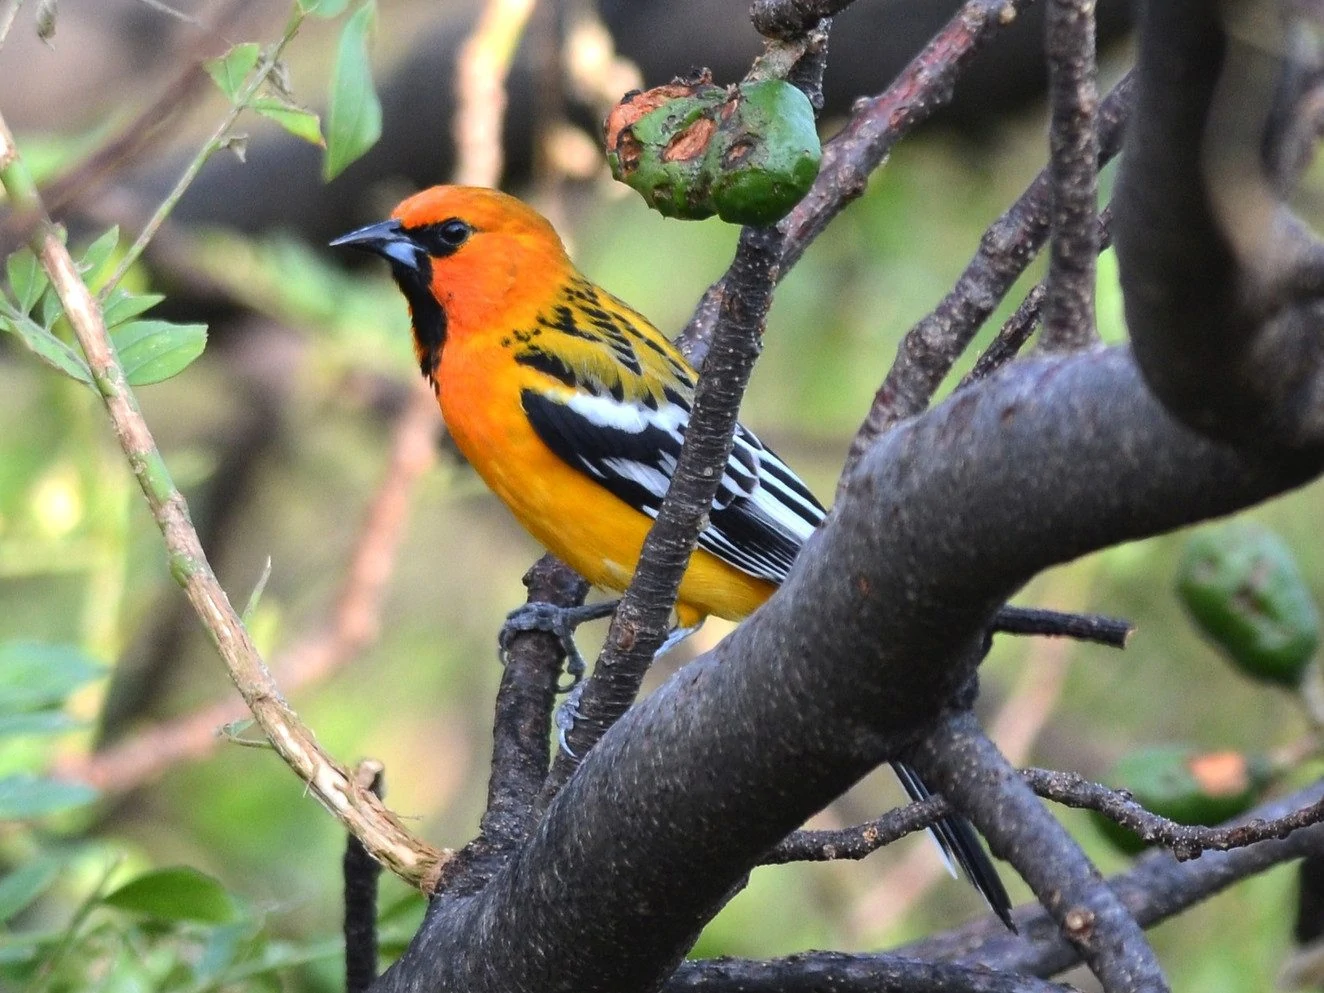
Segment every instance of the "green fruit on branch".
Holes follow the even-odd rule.
[[[609,114],[605,126],[607,153],[614,177],[637,190],[651,206],[666,216],[697,220],[716,214],[732,224],[770,225],[785,216],[812,186],[821,161],[821,149],[809,99],[793,85],[778,79],[742,83],[730,88],[717,87],[707,76],[628,95]]]
[[[1319,644],[1319,619],[1317,607],[1289,549],[1277,535],[1258,525],[1244,523],[1199,533],[1190,540],[1178,576],[1178,592],[1200,631],[1219,646],[1237,667],[1252,678],[1296,688]]]

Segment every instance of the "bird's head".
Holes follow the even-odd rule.
[[[412,318],[416,352],[423,374],[433,379],[446,341],[472,335],[501,335],[531,317],[549,288],[560,284],[572,267],[559,238],[549,222],[519,200],[492,189],[438,185],[410,197],[398,205],[388,220],[356,230],[332,241],[331,246],[347,246],[380,255],[390,263],[392,275],[407,300]]]

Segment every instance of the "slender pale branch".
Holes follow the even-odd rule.
[[[31,244],[54,286],[92,372],[94,385],[104,402],[118,440],[165,541],[172,574],[183,589],[226,664],[230,676],[273,747],[306,784],[311,793],[361,839],[373,856],[403,877],[423,886],[449,855],[420,844],[376,797],[356,784],[351,774],[322,751],[313,734],[288,706],[208,562],[189,515],[187,503],[175,485],[145,421],[107,333],[99,305],[82,280],[54,225],[44,219],[31,236]],[[19,208],[45,214],[5,123],[0,116],[0,183]]]

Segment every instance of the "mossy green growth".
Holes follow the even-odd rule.
[[[703,219],[715,213],[730,223],[765,225],[778,221],[805,195],[816,177],[822,156],[810,101],[797,88],[781,80],[765,80],[722,89],[703,79],[688,83],[677,83],[629,96],[613,110],[605,125],[607,153],[614,177],[635,189],[656,210],[668,217]]]
[[[1319,617],[1317,607],[1286,544],[1275,533],[1255,524],[1241,523],[1196,534],[1189,542],[1178,575],[1177,588],[1182,600],[1201,632],[1221,648],[1239,669],[1254,679],[1296,688],[1319,645]]]
[[[1107,776],[1106,782],[1114,788],[1127,790],[1136,802],[1151,812],[1182,824],[1195,825],[1217,825],[1248,810],[1259,798],[1270,783],[1272,772],[1270,763],[1265,758],[1232,751],[1200,753],[1186,746],[1168,745],[1141,749],[1124,756]],[[1106,838],[1123,853],[1136,854],[1147,846],[1139,836],[1100,814],[1094,814],[1096,823]]]

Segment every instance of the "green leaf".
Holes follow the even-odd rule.
[[[36,710],[62,704],[72,692],[85,684],[105,676],[106,668],[92,661],[76,647],[26,642],[11,642],[0,645],[0,713],[5,715]]]
[[[41,326],[49,330],[63,314],[63,305],[54,287],[50,285],[42,295],[37,308],[37,313]]]
[[[160,320],[140,320],[121,324],[112,331],[111,335],[129,384],[135,386],[152,384],[176,375],[202,354],[206,343],[206,324],[177,324]]]
[[[60,710],[42,710],[28,713],[0,715],[0,738],[20,736],[33,736],[65,733],[86,726],[85,722],[77,721]]]
[[[0,778],[0,821],[32,819],[82,806],[97,798],[98,792],[86,784],[56,780],[29,774],[18,774]]]
[[[273,98],[261,98],[253,102],[252,108],[263,116],[278,123],[291,134],[319,147],[326,147],[322,134],[319,116],[313,112]]]
[[[16,335],[30,351],[53,368],[76,380],[90,385],[92,381],[91,372],[82,357],[45,327],[25,316],[13,318],[0,314],[0,329]]]
[[[31,860],[17,868],[0,880],[0,922],[7,922],[37,899],[53,884],[63,865],[63,861],[52,856],[46,855]]]
[[[106,896],[102,901],[107,905],[147,916],[156,920],[169,922],[188,921],[217,924],[224,924],[236,920],[239,914],[232,898],[218,880],[193,868],[181,866],[151,871],[127,883]]]
[[[28,314],[48,285],[48,280],[34,253],[29,248],[22,248],[10,255],[6,260],[6,267],[9,283],[20,313]]]
[[[135,294],[123,289],[116,289],[109,298],[103,308],[103,318],[107,328],[112,328],[149,310],[165,299],[164,295],[155,293]]]
[[[205,62],[206,70],[221,91],[232,103],[236,102],[245,80],[256,66],[261,49],[257,43],[243,43],[235,45],[223,56]]]
[[[348,7],[348,0],[297,0],[298,5],[303,12],[321,18],[333,18],[340,15]]]
[[[85,251],[77,264],[78,271],[85,276],[85,280],[88,275],[95,275],[104,265],[111,256],[118,244],[119,234],[118,226],[113,226],[92,242]]]
[[[376,20],[376,0],[366,0],[346,22],[342,31],[332,78],[328,113],[327,148],[323,165],[323,179],[330,181],[369,149],[381,135],[381,107],[374,88],[369,57],[369,47]]]

